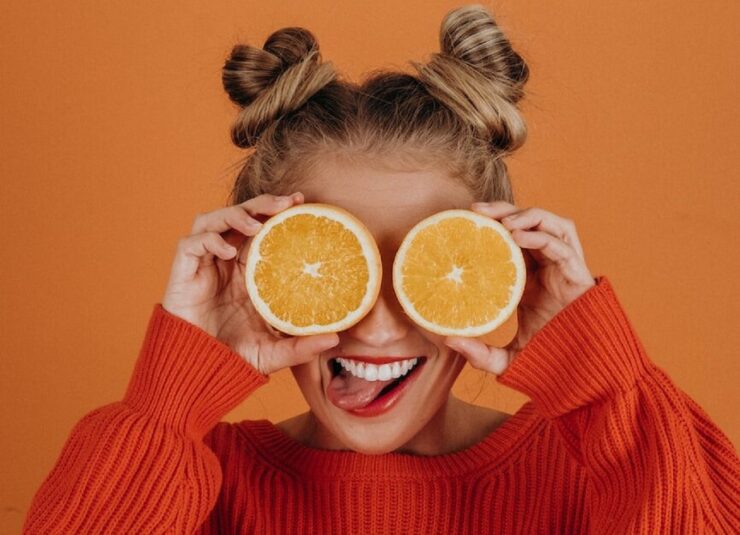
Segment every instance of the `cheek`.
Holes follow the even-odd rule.
[[[435,409],[437,400],[445,400],[449,395],[453,385],[464,367],[466,362],[465,358],[456,352],[440,350],[434,362],[432,368],[428,370],[427,382],[419,384],[420,390],[420,399],[424,399],[428,401],[434,400]]]
[[[465,365],[466,361],[464,357],[456,352],[450,351],[446,353],[441,353],[438,364],[438,368],[435,372],[435,383],[440,390],[445,390],[444,395],[446,396],[460,374]]]
[[[317,360],[290,367],[291,371],[299,387],[306,398],[313,397],[320,393],[323,387],[322,382],[322,377],[320,367],[320,362]]]

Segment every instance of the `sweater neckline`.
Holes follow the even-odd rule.
[[[427,479],[434,477],[448,477],[465,474],[484,468],[488,471],[494,468],[501,469],[515,460],[525,449],[525,443],[546,423],[537,413],[530,400],[506,420],[480,441],[461,450],[444,454],[428,456],[397,452],[375,455],[348,450],[333,450],[310,447],[292,438],[270,421],[266,419],[241,421],[237,427],[251,437],[253,446],[264,462],[274,465],[276,469],[314,478],[348,479],[357,477],[386,479],[396,477]]]

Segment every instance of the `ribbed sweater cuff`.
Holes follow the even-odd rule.
[[[158,421],[199,438],[205,435],[222,417],[246,398],[250,393],[269,381],[269,377],[261,373],[230,347],[193,324],[170,313],[157,302],[152,312],[143,344],[123,401],[135,410],[152,417]]]
[[[611,398],[632,388],[651,364],[615,293],[610,281],[604,276],[594,278],[596,284],[560,311],[534,335],[501,375],[496,380],[528,395],[543,416],[553,418],[589,404]]]

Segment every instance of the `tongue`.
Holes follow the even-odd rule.
[[[341,408],[347,410],[351,410],[361,408],[366,406],[373,401],[380,391],[387,385],[397,380],[393,378],[383,381],[369,381],[354,376],[346,370],[342,369],[339,375],[335,376],[330,383],[327,390],[327,395],[332,403]]]

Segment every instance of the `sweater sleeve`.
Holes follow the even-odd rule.
[[[150,318],[144,341],[123,399],[92,410],[79,420],[72,429],[55,464],[35,494],[25,519],[23,533],[55,534],[84,533],[192,533],[206,520],[215,505],[221,487],[222,473],[216,454],[204,444],[204,437],[223,416],[269,379],[228,346],[196,326],[170,313],[157,302]]]
[[[497,380],[529,396],[538,412],[553,423],[567,450],[584,468],[588,481],[587,495],[590,532],[602,534],[651,533],[735,533],[740,525],[740,462],[731,442],[694,401],[674,385],[666,373],[649,359],[606,277],[595,277],[595,285],[563,309],[536,333]]]

